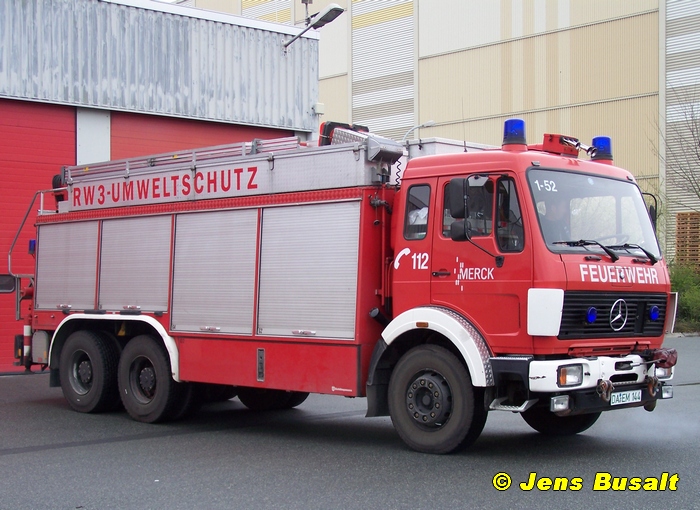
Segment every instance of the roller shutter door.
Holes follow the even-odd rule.
[[[75,165],[75,108],[0,98],[0,167],[3,173],[3,185],[0,189],[0,200],[2,211],[0,218],[0,252],[6,255],[32,197],[37,190],[50,188],[51,177],[59,172],[62,165]],[[0,372],[15,371],[24,368],[13,367],[13,335],[22,333],[22,325],[15,320],[15,295],[0,295]],[[13,271],[23,273],[33,273],[35,260],[27,254],[27,242],[36,236],[32,212],[17,242],[13,257]],[[6,262],[1,273],[7,273]],[[24,302],[24,313],[29,302]]]

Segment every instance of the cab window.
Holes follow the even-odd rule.
[[[468,206],[468,216],[467,221],[471,237],[489,236],[492,232],[493,204],[494,184],[487,176],[479,175],[473,175],[468,178],[469,193]],[[450,227],[454,219],[450,214],[449,196],[447,192],[447,186],[445,186],[444,192],[443,229],[443,234],[446,238],[450,236]]]
[[[430,185],[414,185],[409,188],[407,198],[407,203],[404,226],[404,238],[408,240],[417,240],[425,238],[427,233],[430,193]]]
[[[524,233],[523,222],[514,181],[509,178],[503,178],[498,181],[497,192],[497,213],[498,217],[496,237],[499,249],[503,252],[519,252],[523,250],[524,246]]]

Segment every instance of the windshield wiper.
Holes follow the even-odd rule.
[[[648,258],[652,265],[658,262],[658,259],[651,253],[639,245],[635,244],[624,243],[626,244],[608,246],[608,248],[615,250],[616,249],[625,249],[629,251],[631,249],[637,249],[643,252],[647,258]]]
[[[562,244],[571,247],[596,245],[600,247],[603,251],[610,256],[613,263],[619,260],[619,255],[615,254],[613,250],[597,241],[593,240],[584,240],[583,239],[576,241],[557,241],[550,244]]]

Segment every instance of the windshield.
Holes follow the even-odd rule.
[[[533,199],[536,205],[541,232],[549,249],[556,252],[606,252],[613,251],[620,256],[625,255],[660,258],[660,250],[640,191],[634,183],[615,179],[553,170],[532,168],[528,172],[528,179]]]

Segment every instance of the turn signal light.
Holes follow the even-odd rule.
[[[671,367],[667,368],[655,367],[655,376],[660,379],[667,379],[673,376]]]
[[[582,384],[583,368],[581,364],[559,366],[557,370],[557,382],[559,387],[564,387],[577,386]]]

